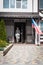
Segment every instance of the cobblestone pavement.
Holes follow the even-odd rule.
[[[8,64],[15,65],[43,65],[43,44],[42,46],[38,46],[26,44],[14,44],[14,45],[10,50],[4,57],[3,55],[3,59],[0,64],[1,65],[1,64],[4,65],[2,64],[7,65],[5,64],[10,65]]]

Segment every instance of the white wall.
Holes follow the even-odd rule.
[[[37,6],[38,6],[38,0],[33,0],[34,1],[34,4],[32,8],[32,0],[28,0],[28,5],[27,6],[29,7],[27,9],[19,9],[18,10],[16,8],[12,8],[12,9],[11,8],[8,9],[8,8],[5,9],[3,8],[3,0],[0,0],[0,12],[38,12],[38,7]],[[33,9],[32,9],[33,8]]]
[[[2,10],[3,6],[3,0],[0,0],[0,10]]]
[[[10,43],[11,41],[14,42],[14,26],[12,25],[6,25],[6,27],[7,39],[9,39]]]
[[[6,25],[6,27],[7,37],[14,36],[14,26],[12,25]]]
[[[34,3],[33,8],[33,12],[38,12],[38,0],[33,0],[33,5]]]

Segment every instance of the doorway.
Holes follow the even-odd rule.
[[[20,42],[24,43],[26,38],[26,23],[22,22],[15,22],[14,25],[14,33],[15,43],[16,41],[16,36],[15,38],[16,29],[19,28],[20,34],[20,38],[19,42]]]

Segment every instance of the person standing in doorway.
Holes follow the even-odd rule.
[[[16,30],[15,36],[16,38],[16,42],[18,43],[20,39],[20,31],[18,27]]]

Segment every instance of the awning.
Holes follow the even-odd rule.
[[[39,13],[34,13],[22,12],[0,12],[0,17],[23,17],[21,18],[26,17],[32,18],[33,17],[36,18],[34,17],[39,17]]]

